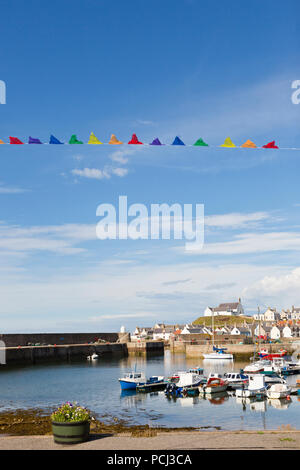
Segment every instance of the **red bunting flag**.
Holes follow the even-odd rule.
[[[272,141],[268,143],[267,144],[262,146],[262,148],[278,149],[278,146],[275,145],[275,141]]]
[[[21,141],[16,137],[11,137],[10,135],[9,140],[10,138],[10,144],[25,144]]]

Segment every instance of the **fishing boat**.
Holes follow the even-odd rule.
[[[194,388],[196,388],[207,380],[199,376],[199,374],[195,374],[190,372],[179,372],[179,379],[177,383],[171,382],[166,386],[165,390],[165,394],[168,395],[173,395],[180,396],[184,390]]]
[[[286,398],[290,396],[291,390],[291,386],[290,388],[287,384],[283,384],[279,383],[281,384],[274,384],[269,387],[268,387],[266,392],[269,399],[275,399]]]
[[[246,397],[246,398],[255,396],[260,395],[265,395],[266,391],[265,376],[261,374],[255,374],[251,376],[249,376],[249,382],[248,386],[243,386],[243,384],[241,388],[236,389],[236,397]]]
[[[248,385],[249,379],[248,375],[245,374],[241,372],[237,373],[236,372],[232,372],[230,373],[226,373],[225,372],[224,377],[228,382],[228,386],[230,389],[234,389],[237,388],[243,384]]]
[[[280,358],[284,357],[287,353],[287,351],[283,349],[280,350],[276,352],[271,352],[266,349],[261,349],[258,353],[259,357],[265,359],[269,359],[271,360],[275,358]]]
[[[264,371],[264,365],[259,361],[257,362],[253,362],[255,363],[250,364],[243,369],[243,372],[246,374],[259,374]]]
[[[130,372],[126,374],[125,374],[123,378],[119,378],[120,386],[121,386],[121,390],[135,390],[137,385],[141,385],[146,383],[147,382],[146,378],[144,374],[139,372]]]
[[[228,386],[228,381],[218,377],[210,377],[207,381],[206,385],[205,383],[201,384],[198,388],[199,392],[199,394],[203,395],[210,394],[218,393],[226,391]]]

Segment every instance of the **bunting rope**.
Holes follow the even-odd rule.
[[[126,144],[118,139],[113,133],[109,141],[110,142],[103,143],[97,138],[93,132],[90,135],[88,142],[85,142],[78,140],[76,134],[73,134],[68,142],[63,142],[52,135],[50,137],[49,143],[43,143],[40,139],[29,136],[28,142],[24,142],[16,137],[9,137],[9,144],[17,145],[36,144],[42,144],[46,145],[50,144],[59,145],[87,144],[98,145],[135,145],[158,146],[182,146],[191,147],[234,148],[268,149],[296,150],[300,150],[300,148],[292,147],[278,147],[275,143],[275,141],[271,141],[260,147],[258,147],[255,143],[248,139],[242,145],[238,146],[234,144],[230,137],[226,138],[223,144],[216,146],[207,144],[201,137],[193,144],[185,144],[177,135],[171,144],[165,144],[160,142],[159,138],[155,138],[151,143],[144,143],[139,140],[136,134],[133,134],[131,140]],[[7,144],[0,139],[0,144]]]

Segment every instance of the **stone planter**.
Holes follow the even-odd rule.
[[[90,421],[72,422],[52,422],[52,430],[54,438],[54,442],[60,444],[75,444],[87,441],[89,437],[90,425]]]

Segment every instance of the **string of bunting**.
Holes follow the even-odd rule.
[[[186,146],[207,147],[209,146],[201,137],[193,145],[185,144],[177,135],[172,143],[173,144],[163,144],[157,137],[150,144],[145,144],[139,140],[136,134],[133,134],[131,140],[126,144],[133,145],[140,145],[163,146],[165,145],[170,146]],[[230,137],[226,137],[225,142],[218,147],[233,148],[253,148],[278,149],[279,147],[272,141],[267,143],[261,147],[258,147],[255,143],[248,139],[240,146],[235,145]],[[87,144],[106,145],[106,144],[113,145],[121,145],[125,142],[120,141],[113,133],[108,143],[101,142],[92,131]],[[77,138],[76,134],[73,134],[67,144],[83,144],[85,143]],[[9,144],[14,144],[21,145],[26,144],[18,138],[9,136]],[[45,144],[40,139],[29,136],[27,144]],[[59,145],[66,144],[55,137],[51,134],[49,144]],[[300,150],[297,148],[283,148],[287,150]],[[0,144],[5,144],[5,142],[0,139]]]

